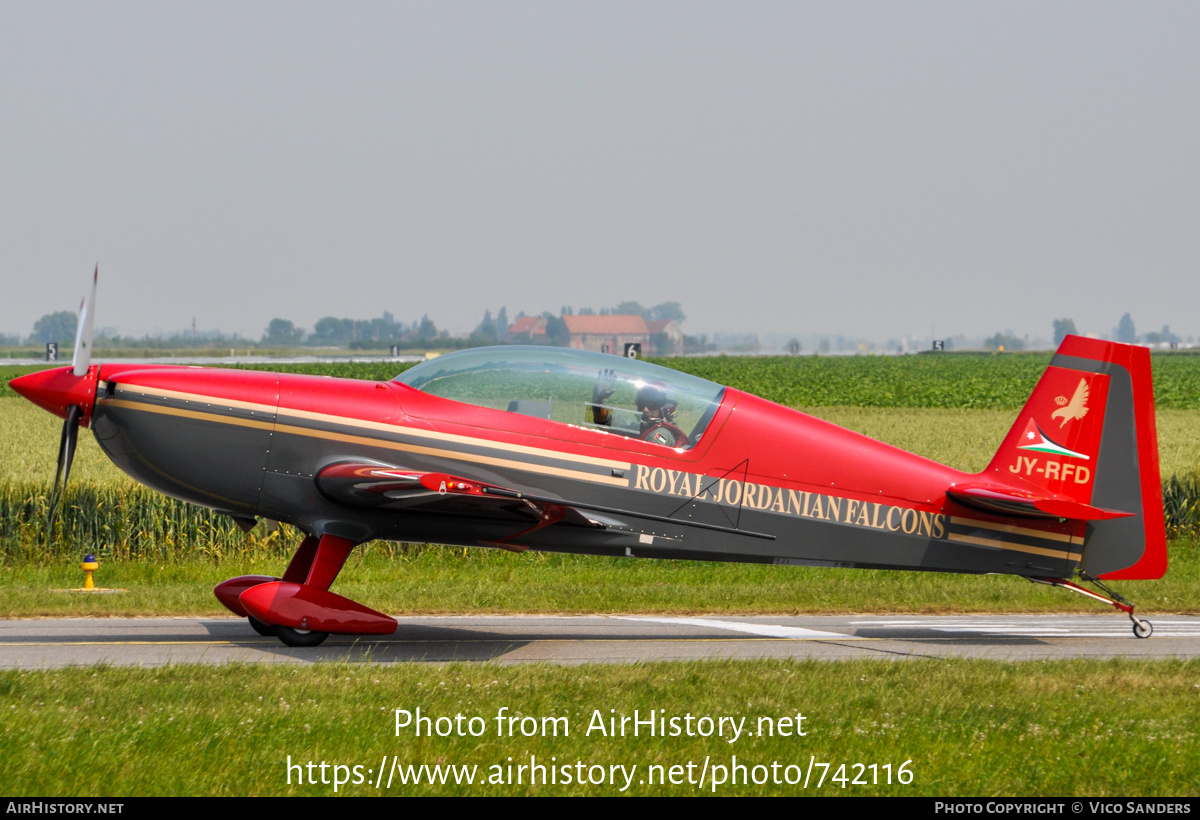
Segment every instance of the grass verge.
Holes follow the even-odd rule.
[[[338,795],[594,795],[625,794],[660,795],[1155,796],[1193,796],[1200,757],[1200,662],[1077,661],[1019,664],[956,660],[900,663],[756,661],[575,667],[469,665],[186,667],[151,669],[98,668],[0,673],[0,708],[6,717],[0,747],[9,795],[102,796],[169,795],[334,795],[334,776],[343,778]],[[632,736],[599,732],[596,721],[632,716],[679,718],[680,736]],[[416,712],[431,718],[463,716],[462,735],[417,737],[411,727],[397,729],[394,709]],[[427,783],[428,773],[456,766],[460,782]],[[557,782],[529,785],[532,756]],[[504,709],[519,720],[498,737],[495,716]],[[731,717],[718,737],[701,718]],[[398,765],[390,789],[376,777]],[[742,735],[731,744],[731,726],[742,719]],[[895,782],[906,760],[911,783]],[[733,785],[734,756],[744,771]]]
[[[405,548],[386,543],[356,549],[335,584],[334,591],[390,614],[585,613],[736,614],[1084,612],[1106,612],[1101,603],[1009,576],[985,576],[609,558],[440,547]],[[211,594],[214,585],[239,574],[279,575],[287,559],[205,561],[116,561],[103,563],[96,577],[97,586],[129,590],[120,595],[94,595],[57,591],[82,585],[82,573],[75,563],[44,566],[25,564],[5,568],[0,601],[0,617],[199,615],[228,615]],[[1200,550],[1194,542],[1176,541],[1171,544],[1171,568],[1162,580],[1120,582],[1115,587],[1147,614],[1200,612]]]

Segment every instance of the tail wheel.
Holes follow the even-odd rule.
[[[1134,614],[1135,606],[1127,599],[1108,587],[1096,578],[1078,570],[1079,576],[1085,581],[1094,585],[1111,597],[1105,597],[1082,587],[1066,579],[1060,578],[1038,577],[1027,577],[1032,582],[1061,588],[1078,593],[1090,598],[1107,603],[1127,614],[1132,622],[1132,631],[1136,638],[1142,639],[1149,638],[1153,633],[1153,625],[1148,621],[1138,617]]]
[[[267,637],[275,637],[277,634],[277,627],[266,623],[252,616],[247,616],[250,626],[260,635]]]
[[[286,645],[292,647],[315,647],[324,642],[330,633],[321,631],[302,630],[283,626],[276,626],[274,634]]]

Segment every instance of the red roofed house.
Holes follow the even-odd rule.
[[[509,336],[513,337],[527,335],[530,341],[537,341],[546,337],[546,318],[541,316],[522,316],[517,318],[508,330]]]
[[[646,322],[641,315],[566,315],[562,317],[570,334],[570,348],[612,353],[623,356],[626,343],[640,343],[643,347],[643,354],[651,353],[651,334]]]

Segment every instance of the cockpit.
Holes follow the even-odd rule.
[[[721,403],[726,388],[706,380],[638,360],[587,351],[537,346],[499,346],[470,349],[433,358],[404,372],[392,380],[429,394],[460,402],[604,431],[674,448],[690,448],[699,442]]]

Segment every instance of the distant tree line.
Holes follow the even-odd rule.
[[[1159,331],[1151,331],[1140,336],[1136,333],[1136,329],[1130,313],[1125,313],[1121,318],[1113,333],[1114,338],[1118,341],[1128,343],[1142,342],[1147,344],[1170,343],[1177,343],[1182,341],[1180,337],[1172,332],[1167,324]]]
[[[227,334],[216,331],[197,331],[178,332],[168,335],[147,335],[142,337],[122,336],[99,329],[95,335],[95,344],[101,348],[160,349],[166,350],[199,347],[245,347],[255,343],[239,334]],[[77,314],[71,311],[60,311],[44,315],[34,323],[32,333],[23,339],[18,335],[0,335],[0,344],[11,346],[29,345],[40,346],[56,341],[60,346],[72,344],[75,338],[78,320]]]
[[[439,329],[427,314],[412,323],[398,321],[388,311],[378,318],[362,319],[328,316],[318,319],[310,333],[287,318],[271,318],[260,339],[254,340],[238,334],[189,331],[133,337],[125,337],[98,331],[95,340],[98,348],[171,349],[195,347],[296,347],[305,346],[356,349],[381,349],[394,345],[404,349],[417,349],[433,347],[452,348],[511,343],[566,345],[571,339],[562,315],[573,315],[572,307],[566,306],[558,316],[547,312],[540,315],[546,322],[546,335],[510,334],[511,324],[504,306],[493,316],[491,309],[466,339],[451,337],[448,331]],[[18,334],[0,335],[0,343],[7,346],[38,345],[54,342],[64,345],[72,343],[76,332],[77,315],[69,310],[43,315],[34,324],[32,333],[23,340]],[[679,302],[666,302],[647,308],[631,300],[610,307],[579,309],[579,315],[640,315],[651,321],[658,319],[686,319]]]
[[[650,307],[644,307],[636,301],[623,301],[612,307],[596,309],[588,307],[581,308],[576,312],[569,306],[564,306],[561,310],[561,315],[640,315],[647,321],[674,320],[681,323],[686,319],[680,302],[666,302]]]
[[[448,332],[439,330],[427,315],[411,323],[397,322],[391,313],[385,311],[380,318],[365,320],[325,316],[316,322],[312,332],[308,333],[289,320],[276,317],[270,321],[261,340],[261,345],[275,347],[315,346],[357,349],[377,349],[394,345],[404,348],[428,347],[433,345],[452,346]]]
[[[1107,338],[1123,343],[1132,344],[1141,343],[1145,344],[1178,343],[1182,341],[1181,337],[1171,331],[1169,325],[1164,325],[1161,331],[1152,331],[1139,335],[1136,330],[1131,314],[1127,312],[1120,319],[1118,324]],[[995,334],[984,341],[984,349],[997,350],[1022,350],[1025,346],[1025,339],[1018,337],[1009,330]],[[1080,335],[1074,322],[1071,318],[1054,319],[1052,324],[1054,345],[1059,345],[1067,335]]]
[[[64,342],[75,338],[77,322],[77,314],[70,311],[60,311],[55,313],[44,315],[34,323],[33,330],[28,342],[35,344],[43,344],[53,342]]]
[[[545,334],[513,333],[505,306],[493,314],[489,308],[467,339],[452,337],[426,315],[410,323],[396,321],[391,312],[374,319],[356,319],[327,316],[317,320],[311,333],[284,318],[272,318],[258,340],[217,331],[181,331],[166,335],[125,337],[99,330],[96,335],[96,348],[160,349],[165,350],[204,347],[229,348],[313,346],[352,349],[382,349],[395,345],[401,349],[458,348],[498,344],[543,344],[567,346],[571,337],[563,316],[582,315],[640,315],[648,321],[672,320],[683,322],[686,317],[679,302],[665,302],[647,308],[635,301],[623,301],[613,306],[600,308],[563,306],[558,315],[544,311],[539,317],[545,320]],[[32,333],[23,339],[19,334],[0,334],[1,346],[42,345],[52,341],[67,346],[74,340],[78,316],[72,311],[60,311],[42,316],[33,325]],[[1126,343],[1177,343],[1183,340],[1166,325],[1160,330],[1138,335],[1130,312],[1122,316],[1107,338]],[[1027,340],[1006,329],[984,339],[984,349],[1022,350],[1027,346]],[[1054,344],[1060,344],[1065,336],[1079,333],[1072,318],[1059,318],[1052,322]],[[712,348],[707,339],[684,336],[686,351]],[[817,351],[830,352],[830,340],[822,337]],[[799,340],[793,339],[786,347],[793,354],[800,352]],[[844,346],[838,336],[838,350]],[[521,311],[516,319],[527,316]],[[758,349],[756,338],[751,347]]]

